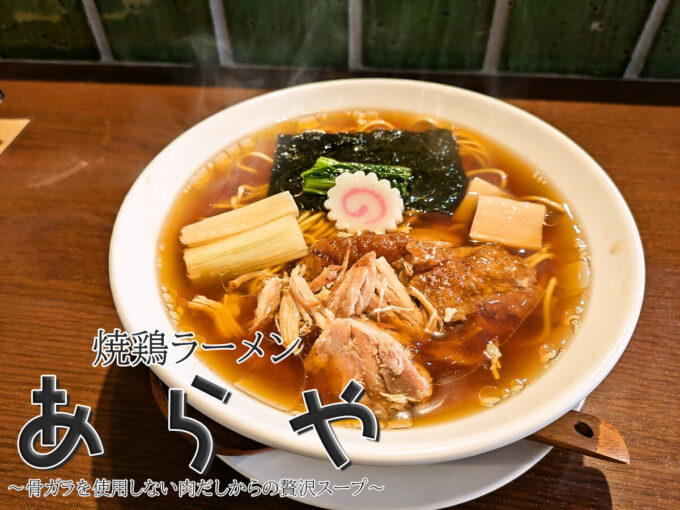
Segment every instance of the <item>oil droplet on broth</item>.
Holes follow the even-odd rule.
[[[498,388],[494,386],[485,386],[479,390],[479,401],[482,406],[490,407],[500,402],[504,397],[503,392]]]

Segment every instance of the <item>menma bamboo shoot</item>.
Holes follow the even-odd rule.
[[[281,217],[292,214],[297,216],[298,208],[290,192],[286,191],[271,196],[240,208],[222,213],[183,227],[181,231],[180,241],[186,246],[192,247],[208,243],[252,229],[270,222]]]
[[[545,205],[513,200],[501,197],[480,195],[478,199],[478,203],[470,231],[470,238],[475,241],[490,242],[496,242],[510,247],[537,250],[542,247],[542,236],[543,222],[546,209]]]
[[[301,230],[294,215],[288,214],[266,224],[203,245],[186,248],[184,254],[188,277],[193,280],[201,280],[217,278],[232,278],[243,274],[300,258],[307,254],[307,247]]]
[[[473,219],[477,206],[479,196],[485,195],[488,196],[497,196],[507,198],[512,198],[510,194],[499,187],[494,185],[479,177],[475,177],[469,184],[466,194],[456,210],[452,219],[457,222],[468,223]]]

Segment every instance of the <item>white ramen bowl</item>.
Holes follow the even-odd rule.
[[[183,133],[155,157],[132,186],[121,207],[113,231],[110,249],[110,280],[117,311],[127,332],[161,329],[172,341],[174,332],[161,299],[156,264],[157,242],[166,214],[192,174],[210,158],[235,141],[283,119],[324,111],[359,109],[404,111],[449,120],[481,133],[504,146],[542,173],[569,205],[588,242],[592,270],[587,307],[578,332],[573,335],[559,360],[518,394],[493,407],[455,420],[400,430],[383,430],[379,442],[366,441],[357,429],[336,427],[337,436],[350,459],[357,464],[418,464],[442,462],[480,454],[522,439],[559,418],[595,389],[620,358],[634,330],[642,303],[644,284],[644,260],[640,238],[633,217],[617,188],[599,165],[569,138],[543,121],[507,103],[463,89],[419,81],[384,79],[351,79],[297,86],[253,98],[216,113]],[[302,455],[326,458],[316,433],[295,434],[289,424],[291,415],[266,404],[227,384],[194,356],[177,365],[187,348],[170,347],[166,365],[151,367],[167,386],[185,388],[189,404],[222,425],[264,444]],[[190,386],[196,374],[229,387],[233,394],[227,405]]]

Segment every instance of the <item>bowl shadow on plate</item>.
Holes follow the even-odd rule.
[[[139,490],[146,480],[165,481],[169,495],[152,498],[146,496],[122,498],[97,498],[97,505],[102,508],[176,508],[183,506],[206,508],[224,508],[225,503],[237,508],[250,508],[273,503],[279,508],[310,508],[306,505],[285,498],[268,501],[261,496],[255,500],[245,493],[235,497],[178,497],[168,482],[181,480],[220,479],[221,490],[234,479],[248,483],[246,479],[216,458],[207,474],[200,476],[187,467],[194,453],[194,442],[183,434],[168,431],[166,418],[159,412],[150,384],[149,372],[146,367],[125,368],[110,366],[94,414],[93,424],[100,435],[106,451],[105,457],[93,457],[91,481],[98,478],[135,480],[135,490]],[[488,495],[456,508],[539,508],[547,502],[559,508],[579,508],[612,509],[612,501],[606,477],[599,469],[584,465],[582,456],[568,452],[553,450],[531,470],[516,480]],[[211,422],[207,417],[194,415],[207,425]]]

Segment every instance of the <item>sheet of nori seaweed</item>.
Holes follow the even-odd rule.
[[[311,131],[296,135],[279,135],[270,179],[269,196],[284,191],[290,191],[301,210],[322,210],[326,196],[302,192],[301,172],[313,166],[318,157],[325,156],[341,161],[408,166],[414,172],[408,186],[408,196],[404,197],[405,208],[425,212],[453,213],[464,196],[468,181],[462,167],[455,138],[448,129],[434,129],[424,132],[412,132],[400,130],[377,130],[365,133],[345,133],[329,134]]]

